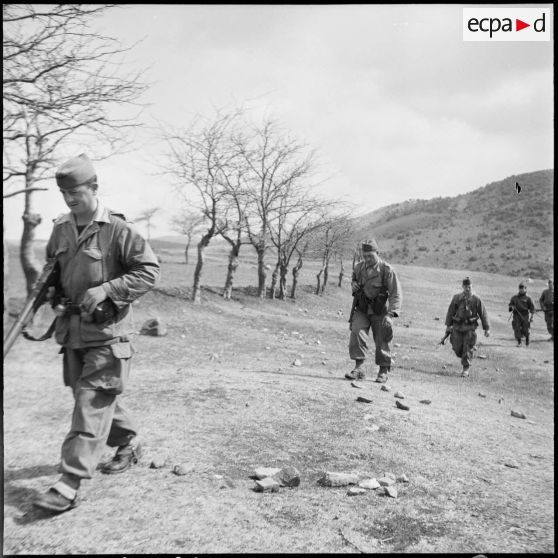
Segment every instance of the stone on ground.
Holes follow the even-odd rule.
[[[381,486],[378,481],[374,478],[367,478],[369,479],[364,479],[359,482],[358,485],[361,488],[369,490],[375,490],[379,488]]]
[[[256,491],[261,492],[277,492],[280,486],[278,482],[274,478],[270,477],[265,478],[260,480],[255,480],[256,486]]]
[[[279,471],[272,476],[281,486],[292,487],[297,487],[300,483],[300,474],[296,468],[291,466],[289,466],[279,470]]]
[[[346,486],[354,484],[357,484],[359,480],[357,475],[352,473],[332,472],[325,472],[322,477],[317,482],[325,486],[335,487],[342,486]]]
[[[271,477],[281,471],[281,468],[265,467],[259,467],[254,470],[253,476],[258,480],[260,480],[267,477]]]

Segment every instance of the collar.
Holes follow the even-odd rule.
[[[103,205],[99,198],[97,208],[92,218],[91,222],[110,222],[110,210]],[[64,214],[56,221],[59,223],[76,223],[71,212],[68,213]]]

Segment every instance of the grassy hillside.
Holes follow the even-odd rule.
[[[373,236],[377,238],[384,256],[393,263],[421,265],[452,269],[468,268],[472,270],[506,274],[518,277],[544,278],[553,273],[553,170],[545,170],[513,176],[459,196],[426,200],[411,200],[377,210],[361,218],[358,230],[361,237]],[[517,193],[515,186],[516,182],[521,186],[521,192]]]

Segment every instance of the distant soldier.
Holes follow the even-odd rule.
[[[540,306],[545,315],[545,319],[548,331],[551,336],[547,341],[554,341],[554,326],[553,307],[554,297],[553,286],[553,282],[550,278],[548,281],[548,288],[543,291],[539,300]]]
[[[365,379],[363,364],[368,352],[369,333],[371,328],[375,347],[375,362],[380,368],[375,382],[383,383],[387,381],[392,359],[391,354],[390,343],[393,337],[393,329],[392,318],[399,316],[402,297],[401,287],[394,269],[386,262],[379,258],[377,241],[373,239],[362,243],[362,251],[363,261],[358,263],[354,268],[352,277],[353,307],[351,311],[349,351],[350,358],[356,362],[353,370],[345,374],[346,379]]]
[[[490,335],[490,328],[487,313],[484,305],[480,298],[473,293],[471,279],[467,276],[462,283],[463,292],[454,295],[448,309],[445,322],[446,326],[446,334],[450,334],[451,345],[456,355],[461,358],[462,368],[462,377],[467,377],[472,363],[473,352],[477,339],[476,329],[480,318],[486,338]]]
[[[533,319],[535,308],[532,300],[527,294],[527,289],[524,283],[519,283],[519,292],[511,298],[509,305],[509,312],[513,312],[512,326],[517,343],[517,347],[521,346],[521,339],[525,336],[525,343],[527,347],[530,342],[530,325]]]

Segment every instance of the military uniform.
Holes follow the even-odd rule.
[[[549,288],[553,285],[552,281],[548,281],[549,287],[543,291],[539,300],[540,306],[543,311],[545,316],[545,320],[548,332],[551,336],[550,340],[554,340],[554,317],[553,312],[554,296],[554,292],[553,288]]]
[[[401,286],[395,271],[390,264],[379,259],[374,265],[368,265],[364,262],[359,262],[353,270],[352,281],[358,285],[365,296],[360,299],[364,302],[355,308],[352,314],[350,326],[349,357],[357,362],[364,361],[368,352],[369,333],[371,328],[375,347],[375,363],[379,365],[381,373],[386,374],[392,363],[390,343],[393,338],[393,331],[390,317],[398,317],[401,308],[402,298]]]
[[[520,292],[512,297],[509,304],[509,311],[513,313],[512,326],[517,344],[520,345],[522,337],[525,337],[526,345],[529,345],[530,339],[530,320],[535,310],[532,299],[524,292]],[[525,288],[523,284],[520,284],[520,289]]]
[[[124,216],[105,208],[99,199],[89,224],[78,227],[75,216],[70,212],[56,219],[46,250],[47,258],[55,258],[60,266],[60,283],[57,296],[61,296],[63,312],[55,321],[55,340],[62,346],[64,383],[73,390],[74,404],[71,427],[62,444],[60,469],[63,474],[61,481],[55,484],[46,495],[35,502],[37,506],[54,511],[64,511],[74,506],[80,479],[91,479],[106,445],[121,448],[133,447],[130,442],[136,435],[137,429],[118,397],[126,388],[133,351],[129,336],[131,332],[131,303],[152,288],[159,277],[160,269],[157,259],[149,245],[131,224],[125,221]],[[62,192],[81,189],[86,191],[93,171],[89,161],[84,154],[67,162],[57,174],[57,182]],[[91,288],[104,289],[105,301],[112,310],[99,321],[84,313],[82,304]],[[87,193],[89,201],[96,196],[96,176],[94,176],[94,193]]]
[[[478,320],[480,319],[484,332],[488,332],[490,328],[487,313],[484,305],[479,297],[471,292],[470,294],[460,293],[453,296],[447,311],[445,322],[447,331],[451,330],[450,341],[455,354],[460,358],[463,366],[463,374],[467,375],[473,356],[473,351],[477,341],[477,337],[476,330],[478,326]],[[464,285],[471,283],[465,280]]]

